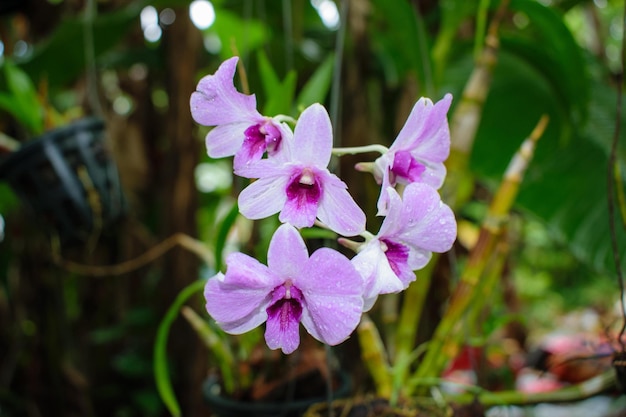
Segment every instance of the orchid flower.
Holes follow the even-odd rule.
[[[321,104],[313,104],[304,110],[299,119],[292,137],[288,134],[283,141],[284,147],[282,152],[274,158],[259,161],[240,170],[239,175],[258,179],[242,191],[239,196],[239,210],[248,219],[261,219],[280,212],[279,220],[299,228],[312,226],[317,218],[329,228],[343,236],[353,236],[365,231],[365,215],[349,194],[346,184],[328,170],[327,166],[330,160],[332,148],[332,126],[327,112]]]
[[[386,190],[388,186],[418,182],[426,184],[437,189],[442,186],[446,173],[446,169],[443,163],[448,157],[450,149],[450,136],[448,122],[446,116],[452,100],[451,94],[447,94],[435,105],[430,99],[422,97],[414,106],[403,127],[387,152],[379,157],[374,164],[374,175],[377,181],[381,186],[381,193],[377,205],[379,215],[385,215],[387,211],[387,195]]]
[[[285,123],[280,123],[274,118],[265,117],[257,111],[255,95],[245,95],[236,90],[233,83],[233,79],[239,57],[233,57],[223,62],[214,74],[203,77],[198,83],[197,90],[191,95],[190,104],[192,117],[197,123],[207,126],[216,126],[206,135],[206,146],[209,157],[220,158],[234,155],[234,166],[236,170],[262,158],[263,154],[267,151],[268,155],[272,156],[280,151],[282,138],[286,131],[291,131]]]
[[[265,335],[268,347],[275,349],[281,348],[286,355],[292,352],[300,345],[299,322],[317,340],[330,345],[336,345],[346,340],[359,323],[363,305],[362,293],[363,287],[362,278],[348,259],[337,251],[327,248],[318,249],[309,257],[304,241],[296,229],[292,225],[284,224],[277,229],[270,242],[266,266],[251,257],[241,253],[232,253],[227,259],[227,269],[225,274],[219,273],[208,281],[205,287],[206,308],[208,312],[227,333],[240,334],[248,331],[267,321]]]
[[[377,235],[362,245],[357,255],[351,261],[364,279],[365,285],[364,295],[366,312],[372,307],[379,294],[399,292],[407,288],[410,283],[415,280],[414,270],[422,269],[431,258],[433,252],[446,252],[451,248],[457,234],[456,223],[452,210],[442,202],[437,191],[430,186],[420,183],[411,183],[404,190],[402,199],[392,186],[386,189],[389,208],[388,214],[385,218]]]

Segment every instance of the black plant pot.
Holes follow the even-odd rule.
[[[203,392],[204,398],[213,413],[220,417],[301,417],[311,405],[318,403],[327,401],[328,398],[322,394],[314,397],[268,402],[248,402],[238,400],[222,395],[221,390],[221,386],[217,377],[209,377],[203,385]],[[349,375],[345,373],[338,373],[336,377],[336,385],[332,392],[332,399],[344,398],[350,394],[351,387],[351,383]]]
[[[120,183],[118,171],[104,144],[104,122],[96,118],[84,118],[64,127],[50,131],[24,145],[17,151],[0,160],[0,180],[6,180],[23,202],[48,229],[59,236],[61,242],[65,245],[84,242],[95,232],[105,231],[121,219],[126,212],[126,205]]]

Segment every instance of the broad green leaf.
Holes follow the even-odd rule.
[[[615,111],[615,91],[601,84],[593,85],[590,104],[585,111],[589,113],[588,123],[575,128],[571,114],[572,108],[552,82],[551,78],[524,54],[517,54],[518,50],[503,49],[500,53],[471,158],[471,167],[481,180],[493,184],[499,182],[510,159],[544,112],[550,116],[548,128],[538,143],[535,155],[525,176],[516,206],[542,220],[557,237],[568,245],[577,258],[598,271],[613,271],[613,265],[609,238],[606,178],[609,146],[613,134]],[[464,58],[454,62],[447,74],[448,88],[459,91],[462,73],[468,73],[473,61],[468,47]],[[620,147],[620,158],[624,161],[626,145]],[[620,248],[626,248],[626,239],[620,236]]]
[[[205,30],[205,34],[213,34],[217,35],[221,43],[220,56],[223,60],[233,56],[234,51],[232,47],[234,46],[239,56],[244,57],[250,52],[255,50],[266,42],[268,38],[268,29],[264,24],[256,20],[250,19],[241,19],[238,15],[223,9],[215,9],[216,16],[214,24]]]
[[[373,9],[371,30],[372,48],[384,70],[387,82],[393,86],[401,81],[409,70],[417,71],[422,68],[421,61],[430,57],[426,51],[421,50],[418,41],[419,36],[415,12],[410,2],[406,0],[389,1],[385,0],[372,0]]]
[[[314,103],[323,103],[330,89],[332,79],[334,66],[334,54],[330,53],[327,57],[318,67],[302,88],[296,100],[296,106],[298,111],[305,108]]]
[[[553,9],[533,0],[511,0],[510,9],[525,14],[529,20],[528,26],[522,30],[516,28],[514,37],[510,35],[503,37],[504,47],[526,57],[527,61],[540,70],[555,88],[559,98],[566,104],[571,107],[570,112],[574,122],[579,123],[583,121],[586,116],[586,108],[589,98],[589,77],[586,70],[587,67],[580,47],[566,25],[563,16]]]
[[[441,14],[441,26],[437,33],[432,49],[432,56],[434,67],[435,77],[440,78],[448,60],[449,54],[460,26],[464,20],[474,15],[478,7],[478,0],[443,0],[440,2]]]
[[[281,82],[272,65],[267,57],[265,51],[261,49],[257,54],[257,59],[258,69],[261,80],[262,86],[266,97],[271,97],[280,88]]]
[[[510,160],[522,142],[530,133],[542,114],[546,114],[551,118],[548,127],[540,141],[533,160],[533,165],[542,160],[545,153],[557,147],[563,140],[564,132],[569,132],[567,110],[563,103],[559,101],[557,92],[543,74],[521,57],[504,50],[499,53],[498,65],[495,70],[491,88],[484,108],[481,123],[478,130],[475,144],[471,157],[471,165],[478,174],[499,181]],[[467,61],[472,61],[468,51]]]
[[[286,115],[290,113],[295,94],[296,84],[296,71],[290,71],[278,88],[269,95],[263,108],[263,114],[270,116],[281,114]]]

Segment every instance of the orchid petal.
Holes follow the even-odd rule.
[[[308,165],[312,165],[321,168],[326,168],[330,160],[333,145],[332,128],[329,116],[326,110],[322,105],[315,103],[304,110],[300,116],[294,132],[294,138],[293,159]]]
[[[233,171],[236,175],[247,178],[258,178],[282,176],[291,171],[294,167],[284,164],[280,164],[272,159],[263,159],[238,167]]]
[[[273,119],[272,120],[272,124],[280,133],[281,137],[281,141],[279,147],[277,151],[268,153],[268,158],[273,160],[279,164],[284,164],[292,162],[293,158],[292,156],[294,144],[293,143],[293,132],[289,126],[285,123],[280,123]]]
[[[405,287],[393,271],[378,239],[373,239],[364,245],[356,256],[352,258],[351,262],[364,280],[364,303],[363,312],[369,311],[374,304],[379,294],[396,293],[402,291]]]
[[[333,231],[344,236],[354,236],[362,233],[365,229],[366,217],[364,213],[348,192],[346,184],[334,175],[327,171],[323,174],[323,195],[318,207],[317,213],[317,217]]]
[[[309,259],[308,251],[304,241],[296,228],[288,224],[282,224],[275,232],[270,242],[267,257],[268,267],[278,275],[285,279],[290,279],[294,280],[303,273],[302,268]]]
[[[246,95],[239,92],[234,87],[233,78],[239,57],[233,57],[223,62],[214,74],[203,77],[198,84],[197,89],[191,96],[190,103],[192,118],[201,125],[213,126],[245,121],[255,122],[263,119],[256,109],[256,99],[254,95]]]
[[[429,185],[435,189],[439,189],[443,184],[447,173],[445,165],[441,162],[437,163],[426,161],[425,160],[424,165],[426,169],[421,175],[419,182]]]
[[[386,196],[386,202],[387,211],[378,233],[378,237],[390,237],[392,238],[399,234],[407,225],[403,216],[403,200],[393,187],[389,186],[380,192]]]
[[[377,216],[386,216],[389,210],[389,197],[386,191],[389,188],[393,188],[390,178],[390,172],[389,167],[383,167],[382,172],[383,176],[381,182],[381,192],[379,198],[377,202]]]
[[[206,135],[206,147],[208,155],[212,158],[220,158],[234,155],[241,147],[245,137],[244,132],[249,126],[250,122],[243,122],[237,123],[216,126]]]
[[[348,338],[358,324],[362,313],[363,303],[362,293],[363,285],[363,280],[349,260],[345,256],[334,250],[327,248],[321,248],[312,254],[306,265],[307,275],[298,279],[295,283],[302,292],[305,302],[305,308],[302,315],[302,324],[311,335],[322,342],[331,345],[336,345]]]
[[[206,308],[209,314],[227,331],[237,334],[245,332],[261,324],[266,318],[266,309],[271,299],[271,291],[282,281],[271,273],[268,268],[249,256],[238,253],[234,253],[227,258],[227,270],[226,274],[219,273],[208,281],[205,287]]]
[[[452,210],[442,202],[437,191],[424,184],[414,183],[406,187],[403,194],[403,212],[399,221],[408,226],[396,237],[411,246],[435,252],[446,252],[452,247],[457,233],[456,222]]]
[[[409,251],[409,255],[407,261],[407,266],[409,271],[413,271],[421,269],[426,266],[432,257],[432,251],[419,248],[420,247],[412,247],[412,250]],[[407,272],[404,278],[400,277],[404,283],[410,277]],[[415,277],[413,272],[412,272],[410,273],[414,276],[409,280],[412,281]]]
[[[445,97],[435,104],[428,98],[421,98],[414,106],[408,118],[389,151],[394,151],[402,149],[409,150],[419,161],[424,160],[438,162],[442,162],[449,156],[450,142],[450,136],[447,118],[447,113],[451,104],[452,94],[446,94]]]
[[[268,176],[257,180],[241,191],[238,198],[239,210],[242,215],[249,219],[253,220],[268,217],[280,211],[286,203],[286,196],[285,191],[287,180],[284,176]]]

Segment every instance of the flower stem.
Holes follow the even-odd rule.
[[[275,116],[274,115],[273,119],[279,122],[284,122],[289,123],[293,125],[296,125],[297,121],[296,119],[292,117],[287,115],[280,114]]]
[[[334,147],[332,151],[333,155],[338,156],[346,155],[348,154],[353,155],[372,152],[377,152],[382,155],[388,152],[388,148],[382,145],[378,144],[372,144],[370,145],[355,147],[335,148]]]

